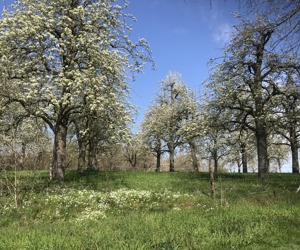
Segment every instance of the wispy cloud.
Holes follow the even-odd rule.
[[[216,28],[214,32],[213,37],[214,42],[225,44],[229,42],[231,38],[231,35],[233,30],[232,26],[228,23],[223,23]]]

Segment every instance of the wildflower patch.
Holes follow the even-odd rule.
[[[42,195],[28,195],[27,199],[25,199],[20,207],[13,209],[23,215],[34,216],[35,221],[49,221],[66,220],[79,222],[103,219],[112,214],[118,214],[136,211],[178,211],[186,207],[186,202],[196,201],[195,196],[188,194],[184,194],[177,192],[173,192],[166,190],[160,192],[156,192],[144,190],[125,189],[121,189],[107,193],[93,190],[83,189],[71,189],[73,188],[55,189],[52,188],[47,190]],[[0,211],[0,214],[8,213],[13,208],[6,206]],[[30,211],[34,209],[35,211]]]

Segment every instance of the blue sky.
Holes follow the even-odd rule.
[[[139,108],[140,113],[137,118],[137,124],[143,119],[143,113],[147,110],[159,88],[158,83],[165,78],[167,74],[171,71],[180,73],[184,82],[191,88],[197,92],[203,91],[202,84],[209,76],[209,70],[208,63],[211,58],[220,57],[223,53],[224,44],[228,41],[231,28],[235,20],[231,14],[239,8],[237,1],[214,0],[211,7],[209,0],[131,0],[131,5],[128,11],[134,15],[138,21],[133,25],[133,38],[144,37],[150,44],[157,68],[153,72],[149,64],[144,70],[144,74],[137,74],[136,81],[131,84],[133,101]]]

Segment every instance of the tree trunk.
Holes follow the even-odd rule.
[[[266,127],[264,122],[259,119],[257,119],[256,124],[256,137],[257,145],[258,165],[258,177],[263,180],[266,179],[269,171],[269,167],[268,152]]]
[[[218,163],[218,157],[217,150],[214,150],[212,153],[212,158],[214,162],[214,172],[217,177],[218,170],[218,166],[219,168]]]
[[[288,100],[288,104],[285,109],[286,114],[288,118],[289,130],[289,135],[290,145],[292,157],[292,173],[295,174],[299,174],[299,165],[298,152],[299,146],[297,138],[297,121],[298,123],[297,116],[298,109],[297,100],[298,99],[295,95],[293,98]],[[297,85],[293,76],[293,74],[292,70],[287,73],[288,78],[287,82],[287,86],[292,89],[296,87]]]
[[[218,158],[216,158],[218,157],[214,158],[214,170],[216,177],[218,174]]]
[[[247,156],[246,147],[245,143],[241,143],[241,153],[242,161],[243,173],[247,173],[248,171],[247,160]]]
[[[20,164],[20,169],[23,170],[25,166],[26,150],[26,143],[24,142],[22,142],[21,147],[21,155],[20,162],[19,166]]]
[[[214,175],[214,165],[213,167],[212,162],[210,158],[209,160],[209,167],[210,181],[211,197],[213,200],[215,197],[215,190]]]
[[[278,165],[278,170],[280,174],[282,171],[282,167],[281,158],[277,158],[276,160]]]
[[[162,153],[161,148],[161,140],[158,136],[156,148],[155,150],[156,152],[156,172],[160,172],[161,164],[161,157]]]
[[[199,172],[199,168],[198,161],[196,153],[196,146],[194,141],[193,139],[189,141],[190,148],[191,152],[192,161],[193,165],[193,168],[195,172]]]
[[[129,151],[129,155],[128,159],[130,164],[132,168],[135,168],[137,164],[137,154],[136,152],[132,152],[130,153]]]
[[[66,146],[67,128],[68,127],[61,123],[56,125],[54,133],[54,140],[53,157],[52,168],[51,172],[53,180],[62,180],[64,179],[66,164]]]
[[[168,143],[169,151],[170,156],[169,154],[170,168],[170,172],[174,172],[175,170],[174,160],[175,156],[175,151],[174,144],[175,143],[172,142]]]
[[[74,122],[75,127],[76,131],[76,134],[78,146],[78,152],[77,173],[82,173],[84,170],[86,166],[86,142],[84,137],[80,132],[79,124],[78,122]]]
[[[86,162],[86,156],[85,158],[86,152],[86,148],[84,140],[79,136],[77,139],[79,152],[78,153],[78,160],[77,171],[78,173],[82,173],[84,171]]]
[[[295,174],[299,174],[299,167],[298,150],[298,144],[297,140],[296,129],[294,125],[292,124],[291,123],[290,132],[290,142],[291,146],[292,162],[292,173]]]
[[[262,34],[261,33],[260,42],[256,46],[256,61],[255,66],[251,66],[254,72],[254,80],[251,92],[252,91],[255,103],[255,123],[256,127],[255,130],[257,146],[258,164],[258,177],[263,180],[266,180],[269,170],[268,148],[267,141],[267,125],[265,120],[264,105],[264,97],[263,93],[264,93],[262,73],[263,67],[263,63],[264,53],[265,47],[271,37],[272,32],[268,31]]]
[[[159,150],[156,155],[156,172],[160,172],[161,164],[161,153]]]
[[[235,162],[237,163],[238,173],[241,173],[241,165],[239,159]]]
[[[96,151],[95,147],[94,142],[91,138],[89,141],[88,161],[88,169],[93,171],[98,169],[97,164],[96,155]]]

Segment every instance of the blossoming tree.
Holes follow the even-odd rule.
[[[118,5],[116,0],[58,0],[54,1],[42,0],[25,0],[18,2],[11,10],[4,13],[0,23],[0,69],[1,73],[0,96],[9,103],[18,103],[30,116],[38,118],[45,122],[53,133],[53,152],[52,175],[54,179],[63,179],[66,166],[66,138],[69,126],[74,121],[81,121],[86,115],[97,117],[99,123],[106,123],[106,119],[99,118],[110,116],[117,120],[126,122],[130,119],[129,114],[126,110],[128,106],[127,100],[128,86],[126,79],[128,71],[135,72],[140,70],[145,61],[150,60],[150,51],[147,43],[143,38],[135,43],[129,39],[130,28],[127,23],[135,19],[130,15],[126,14],[124,10],[129,5],[125,0],[122,5]],[[113,121],[105,127],[113,131]]]

